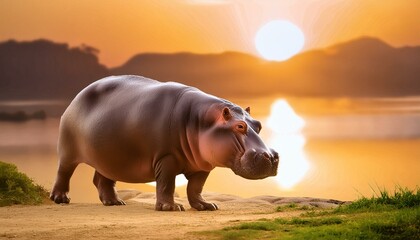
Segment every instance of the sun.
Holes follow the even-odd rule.
[[[300,28],[294,24],[288,21],[282,20],[275,20],[269,22],[260,28],[257,33],[255,39],[255,45],[258,52],[264,59],[272,61],[282,61],[286,60],[290,58],[301,51],[304,45],[305,41],[304,35]]]

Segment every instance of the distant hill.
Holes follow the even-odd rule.
[[[122,66],[110,70],[114,74],[138,74],[164,81],[176,81],[199,87],[215,94],[223,96],[246,96],[280,94],[304,96],[313,96],[336,97],[340,96],[355,97],[382,97],[416,95],[420,95],[420,47],[412,47],[394,48],[377,39],[365,37],[323,49],[305,52],[300,54],[285,62],[268,62],[252,56],[240,53],[228,52],[219,54],[201,55],[185,53],[171,54],[140,54],[135,56]]]
[[[187,53],[165,54],[140,54],[135,56],[122,66],[110,70],[113,75],[130,74],[141,75],[162,81],[174,81],[197,87],[208,92],[225,97],[235,95],[251,96],[263,93],[267,91],[271,92],[272,83],[267,77],[266,73],[263,71],[269,63],[253,56],[236,52],[227,52],[219,54],[197,54]]]
[[[373,97],[384,97],[420,95],[420,47],[412,47],[394,48],[377,39],[371,38],[361,38],[359,39],[336,45],[323,50],[311,51],[298,55],[290,61],[284,63],[283,68],[289,70],[285,72],[279,73],[294,83],[295,90],[293,94],[325,96]]]
[[[108,75],[131,74],[141,75],[163,81],[175,81],[198,87],[203,90],[225,98],[238,97],[249,97],[279,94],[299,96],[348,97],[383,97],[420,95],[420,47],[412,47],[394,48],[377,39],[365,37],[323,49],[304,52],[285,62],[268,62],[254,56],[235,52],[228,52],[217,54],[196,54],[188,53],[166,54],[140,54],[133,57],[120,67],[109,69],[99,63],[94,48],[84,46],[72,49],[66,44],[59,44],[44,40],[25,42],[7,41],[0,44],[0,100],[71,99],[85,86],[98,79]]]
[[[103,77],[109,75],[108,69],[104,66],[99,64],[96,54],[96,49],[86,46],[75,48],[71,48],[66,44],[59,44],[51,42],[47,40],[39,40],[28,42],[19,42],[11,40],[6,42],[0,43],[0,100],[25,100],[48,99],[60,99],[62,100],[71,99],[83,88],[93,81]]]

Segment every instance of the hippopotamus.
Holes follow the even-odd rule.
[[[69,181],[76,167],[82,162],[95,168],[93,180],[99,194],[99,198],[104,205],[126,205],[118,196],[115,187],[116,180],[131,183],[144,183],[156,181],[156,202],[155,209],[159,211],[184,211],[184,206],[174,202],[175,179],[178,174],[184,174],[187,180],[187,196],[191,207],[200,210],[218,210],[218,205],[203,200],[201,193],[205,182],[211,170],[217,167],[228,167],[236,174],[247,179],[260,179],[276,175],[279,161],[279,154],[265,145],[259,136],[262,127],[261,123],[250,116],[250,107],[244,109],[226,100],[203,92],[196,88],[173,82],[161,82],[140,76],[126,75],[107,77],[94,82],[82,90],[69,105],[61,117],[59,129],[58,150],[59,163],[57,177],[49,198],[56,203],[69,203]]]

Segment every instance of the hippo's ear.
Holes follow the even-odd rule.
[[[250,111],[251,111],[250,108],[251,107],[247,107],[245,110],[248,114],[252,114],[251,113]]]
[[[223,117],[226,121],[230,120],[230,119],[232,116],[230,112],[229,108],[225,107],[222,112]]]

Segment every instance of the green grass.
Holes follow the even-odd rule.
[[[312,210],[314,207],[306,205],[299,205],[295,203],[291,203],[289,204],[281,205],[276,207],[275,211],[278,212],[282,212],[298,210]]]
[[[18,204],[28,204],[32,205],[36,204],[40,204],[48,198],[48,194],[46,190],[42,187],[36,184],[29,178],[24,174],[18,171],[16,165],[0,162],[0,206],[6,206]]]
[[[370,198],[362,197],[345,208],[339,208],[338,210],[352,211],[359,210],[380,210],[384,207],[405,208],[415,207],[420,205],[420,189],[418,186],[415,190],[411,190],[398,186],[395,189],[393,194],[390,194],[387,190],[378,188],[379,194],[374,190],[374,195]]]
[[[232,227],[228,227],[221,230],[202,232],[198,234],[205,235],[211,239],[420,239],[420,189],[410,190],[406,188],[397,187],[392,194],[383,189],[379,189],[379,193],[370,198],[363,197],[356,201],[348,205],[344,205],[332,210],[317,210],[311,209],[300,215],[300,217],[288,218],[279,218],[272,220],[264,219],[260,221],[243,223]],[[296,204],[278,207],[275,211],[303,211]]]

